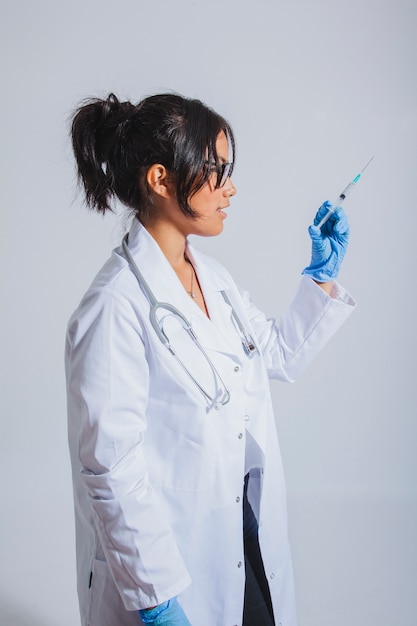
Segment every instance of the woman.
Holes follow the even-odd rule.
[[[102,213],[110,210],[113,197],[121,201],[133,212],[131,231],[98,274],[69,322],[66,351],[70,453],[72,458],[76,521],[78,589],[83,626],[160,625],[226,626],[270,624],[296,626],[291,559],[287,536],[285,485],[267,378],[292,382],[353,310],[352,298],[334,282],[348,242],[348,224],[340,209],[321,228],[309,227],[314,252],[291,305],[278,325],[263,315],[220,264],[195,250],[188,242],[188,235],[214,236],[222,232],[227,207],[236,191],[231,178],[234,162],[234,138],[229,123],[199,101],[168,94],[148,97],[136,106],[110,95],[106,100],[92,100],[77,109],[72,126],[73,147],[88,206]],[[329,206],[325,202],[314,219],[316,225]]]

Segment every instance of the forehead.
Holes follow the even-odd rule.
[[[218,136],[216,142],[216,149],[217,155],[220,161],[227,162],[229,154],[229,143],[226,135],[224,131],[221,131]]]

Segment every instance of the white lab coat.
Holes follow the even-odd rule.
[[[189,246],[189,254],[196,269],[210,316],[209,320],[187,294],[156,242],[136,219],[129,235],[129,249],[158,300],[174,304],[189,320],[230,393],[230,402],[218,410],[209,406],[193,382],[157,337],[149,321],[149,304],[119,247],[100,271],[69,322],[66,351],[69,433],[75,501],[78,589],[83,626],[126,626],[142,624],[137,609],[157,605],[177,594],[193,626],[241,626],[245,578],[242,532],[242,486],[248,463],[244,449],[250,450],[252,469],[248,495],[259,522],[259,539],[275,612],[276,625],[296,626],[296,618],[291,559],[288,542],[285,485],[267,377],[293,381],[351,312],[355,303],[340,286],[336,298],[331,298],[310,279],[304,277],[290,307],[277,326],[254,307],[247,293],[240,292],[224,267]],[[167,314],[164,324],[196,379],[209,391],[214,389],[213,373],[183,331]],[[248,359],[242,348],[241,339],[221,291],[225,291],[244,326],[254,335],[261,354]]]

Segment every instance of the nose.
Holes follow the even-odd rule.
[[[224,192],[227,197],[231,197],[235,195],[237,192],[237,190],[235,186],[232,181],[231,177],[228,177],[226,182],[223,188]]]

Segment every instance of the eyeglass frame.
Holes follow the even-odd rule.
[[[219,162],[214,162],[206,161],[205,164],[211,166],[212,170],[217,172],[217,179],[215,187],[216,189],[224,187],[227,181],[227,179],[231,177],[234,167],[234,161],[221,163]]]

